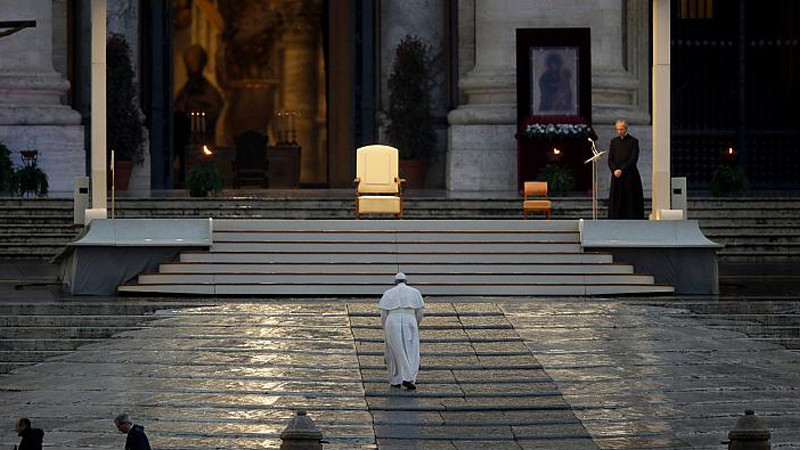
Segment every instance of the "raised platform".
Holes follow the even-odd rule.
[[[186,219],[180,222],[152,219],[146,225],[154,230],[210,230],[210,239],[201,236],[170,246],[170,239],[141,239],[133,253],[129,241],[118,243],[95,237],[95,227],[107,236],[110,221],[117,230],[142,228],[139,220],[97,221],[84,238],[72,245],[64,264],[64,279],[75,294],[112,294],[108,287],[119,285],[118,292],[128,294],[172,294],[219,296],[377,296],[390,286],[394,272],[403,271],[425,295],[446,296],[533,296],[640,295],[673,293],[674,287],[658,283],[652,274],[638,273],[633,265],[616,262],[609,251],[589,251],[582,243],[580,220],[539,221],[479,220],[325,220],[309,221],[287,220],[234,220]],[[666,223],[642,221],[635,226],[645,233],[671,226]],[[145,267],[144,273],[134,278],[129,267]],[[125,246],[124,255],[117,254]],[[177,255],[173,262],[169,254]]]

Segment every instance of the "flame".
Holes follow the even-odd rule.
[[[561,152],[562,151],[556,148],[553,148],[553,152],[555,155],[559,155]]]
[[[727,151],[727,154],[730,155],[734,155],[735,153],[733,148],[731,147],[729,147]]]
[[[202,150],[203,154],[207,156],[209,156],[213,155],[213,151],[208,147],[209,146],[203,145]]]

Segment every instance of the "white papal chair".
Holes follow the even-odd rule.
[[[399,154],[397,149],[389,146],[381,145],[369,145],[357,149],[355,188],[355,215],[357,220],[363,214],[393,214],[401,219],[403,214],[402,185],[405,180],[399,178]]]

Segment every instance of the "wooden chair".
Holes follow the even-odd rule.
[[[236,150],[235,160],[232,161],[234,176],[233,184],[235,189],[245,185],[257,185],[265,188],[269,187],[267,151],[268,138],[265,136],[253,130],[242,133],[234,138]]]
[[[399,178],[399,154],[397,149],[389,146],[379,145],[369,145],[357,149],[355,188],[355,215],[358,220],[361,214],[393,214],[398,218],[403,218],[402,185],[405,180]]]
[[[541,182],[536,181],[532,182],[524,182],[523,215],[526,220],[529,213],[536,212],[543,212],[548,220],[551,218],[552,205],[551,200],[541,199],[541,197],[547,198],[547,182]],[[532,199],[530,198],[540,197],[540,199]]]

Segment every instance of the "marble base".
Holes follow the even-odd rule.
[[[516,191],[517,181],[517,148],[515,139],[516,125],[451,125],[448,132],[447,185],[448,191]]]
[[[11,151],[12,162],[17,166],[22,166],[19,150],[30,149],[38,150],[39,154],[38,161],[40,166],[48,176],[50,195],[61,196],[72,196],[74,177],[86,175],[86,152],[84,146],[84,128],[80,125],[0,125],[0,139]]]

